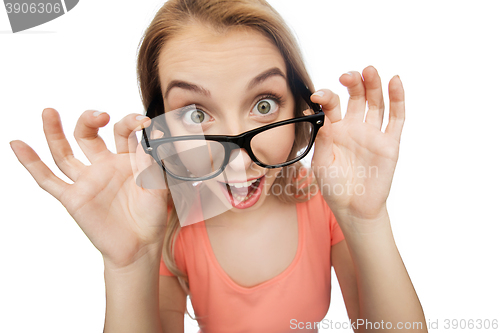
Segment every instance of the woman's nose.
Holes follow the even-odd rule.
[[[234,178],[238,180],[243,177],[242,181],[246,179],[246,172],[250,167],[253,162],[245,149],[233,149],[230,156],[229,162],[226,168],[226,172],[231,174],[231,178]],[[237,177],[241,175],[242,177]]]

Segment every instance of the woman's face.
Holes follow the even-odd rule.
[[[194,135],[236,135],[249,130],[286,119],[293,118],[294,108],[294,100],[287,82],[285,62],[276,46],[260,33],[249,29],[235,28],[224,34],[217,33],[203,25],[194,24],[189,26],[162,48],[159,58],[159,73],[169,131],[173,136]],[[232,152],[231,159],[223,174],[204,182],[219,199],[231,203],[232,211],[255,210],[263,204],[280,169],[265,169],[254,164],[246,151],[241,149]],[[263,159],[286,158],[289,152],[294,140],[293,127],[262,136],[252,147],[252,150],[259,153]],[[202,153],[197,156],[196,161],[183,160],[183,163],[192,163],[190,169],[215,163],[212,158],[204,158]],[[178,144],[176,150],[192,149]],[[203,150],[212,152],[206,145]]]

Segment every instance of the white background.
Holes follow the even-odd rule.
[[[274,0],[270,2],[285,18],[297,35],[316,88],[328,88],[340,94],[345,107],[348,95],[337,79],[344,72],[374,65],[380,72],[385,87],[393,75],[399,74],[406,90],[407,118],[402,138],[400,157],[389,200],[389,207],[395,239],[429,321],[439,322],[439,331],[444,332],[445,319],[500,319],[499,259],[499,218],[497,214],[499,181],[500,110],[499,103],[500,49],[498,45],[500,26],[496,1],[417,1],[335,1],[319,0],[297,1]],[[64,127],[77,156],[86,161],[72,137],[74,126],[82,111],[92,109],[109,112],[112,124],[129,113],[142,111],[135,73],[136,52],[140,38],[162,1],[112,1],[82,0],[74,9],[55,21],[12,35],[4,7],[0,7],[0,88],[2,185],[0,247],[1,262],[0,305],[0,332],[100,332],[104,321],[105,299],[102,258],[60,203],[42,190],[18,162],[7,143],[18,138],[31,145],[52,169],[56,169],[43,136],[41,113],[46,106],[56,108],[61,114]],[[341,323],[348,320],[338,286],[334,278],[331,307],[326,319]],[[113,150],[112,126],[107,126],[101,134]],[[196,332],[195,323],[186,317],[186,332]]]

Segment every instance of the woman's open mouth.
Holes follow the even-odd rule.
[[[260,197],[264,183],[263,180],[265,175],[258,178],[254,179],[244,182],[230,182],[226,183],[220,182],[219,183],[224,194],[226,198],[231,204],[234,208],[243,209],[248,208],[252,206],[257,202]]]

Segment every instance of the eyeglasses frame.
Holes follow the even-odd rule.
[[[309,90],[301,81],[297,81],[296,85],[302,97],[308,105],[314,112],[314,114],[302,117],[289,119],[259,127],[234,136],[218,135],[194,135],[171,138],[162,138],[149,140],[145,128],[142,129],[143,139],[140,141],[145,152],[152,157],[167,174],[176,179],[186,181],[204,181],[216,177],[222,173],[230,162],[230,156],[232,151],[236,149],[245,149],[252,161],[260,167],[272,169],[287,166],[296,162],[308,154],[312,147],[310,142],[308,147],[304,153],[292,160],[276,165],[268,165],[259,161],[253,153],[250,144],[253,137],[269,129],[289,124],[301,122],[310,122],[313,127],[311,141],[313,143],[319,130],[324,124],[324,113],[319,104],[311,102],[310,97],[312,93]],[[224,160],[220,168],[216,172],[203,177],[184,177],[172,174],[163,164],[158,157],[157,152],[157,148],[164,143],[188,140],[194,140],[217,141],[224,147]],[[156,98],[150,104],[147,111],[146,116],[151,115],[159,103],[158,98]]]

